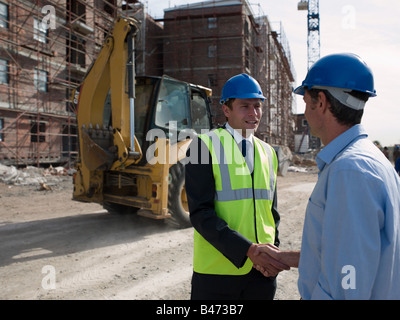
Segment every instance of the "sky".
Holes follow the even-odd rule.
[[[377,96],[369,100],[366,105],[362,122],[369,135],[369,139],[380,142],[382,146],[392,146],[400,143],[400,93],[400,66],[400,0],[319,0],[320,26],[320,57],[334,53],[350,52],[359,55],[373,71]],[[293,64],[297,75],[294,87],[300,85],[307,73],[307,11],[297,11],[298,0],[249,0],[255,15],[267,15],[271,23],[281,22],[289,43]],[[162,18],[165,9],[184,4],[202,2],[198,0],[147,0],[147,11],[152,17]],[[303,113],[305,107],[301,96],[296,97],[296,113]]]

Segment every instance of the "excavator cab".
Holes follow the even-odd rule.
[[[134,135],[131,139],[136,139],[140,147],[142,154],[146,154],[148,147],[155,142],[157,135],[151,134],[152,130],[161,129],[165,134],[165,138],[177,141],[181,132],[185,131],[184,137],[194,136],[201,133],[201,130],[209,130],[212,125],[212,121],[209,103],[210,89],[200,86],[177,80],[167,76],[160,77],[142,76],[135,77],[134,120]],[[111,88],[105,97],[103,110],[97,108],[96,113],[102,113],[102,128],[113,129]],[[101,154],[106,150],[111,150],[114,143],[110,134],[96,135],[90,134],[91,140],[101,147],[102,151],[97,154]],[[139,164],[146,164],[146,159],[143,156]],[[78,88],[75,99],[77,101],[80,93]],[[116,160],[108,154],[109,162]],[[116,109],[119,114],[119,108],[114,108]]]
[[[165,133],[165,137],[173,141],[177,141],[182,131],[187,135],[183,137],[199,135],[203,129],[210,130],[212,121],[207,94],[212,92],[205,88],[177,80],[167,76],[160,77],[136,76],[134,120],[135,136],[141,149],[143,154],[145,154],[149,146],[155,142],[156,135],[151,134],[151,130],[155,130],[160,129]],[[111,92],[110,90],[104,102],[103,123],[106,127],[112,126]],[[142,158],[139,164],[146,164],[146,159]]]
[[[136,80],[135,115],[135,135],[144,155],[149,146],[155,142],[155,135],[151,134],[152,131],[162,130],[166,138],[172,141],[178,141],[181,132],[184,131],[189,136],[194,136],[201,133],[201,129],[211,129],[211,116],[206,88],[201,87],[177,80],[167,76],[159,77],[142,77],[138,76]],[[147,160],[142,158],[140,163],[144,164]]]

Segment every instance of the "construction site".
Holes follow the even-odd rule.
[[[304,139],[305,118],[294,114],[295,104],[292,88],[296,79],[289,47],[282,24],[269,21],[267,14],[245,0],[213,0],[165,8],[163,17],[150,17],[145,3],[134,0],[0,0],[0,209],[0,246],[1,300],[189,300],[193,267],[193,229],[190,224],[183,166],[178,160],[176,164],[147,162],[146,144],[138,144],[137,137],[155,127],[173,135],[165,122],[177,118],[164,118],[161,127],[156,125],[164,102],[176,101],[161,95],[163,89],[185,88],[179,92],[187,100],[185,118],[174,124],[185,130],[217,127],[226,121],[219,102],[222,88],[227,79],[243,72],[257,79],[267,99],[262,103],[263,113],[256,135],[266,143],[296,152],[300,149],[295,140]],[[278,176],[280,225],[281,250],[296,250],[300,249],[302,227],[307,199],[317,179],[315,163],[311,160],[309,166],[287,168],[287,174]],[[294,268],[279,274],[276,300],[299,300],[296,282],[299,271]],[[177,150],[190,144],[187,138],[180,140],[166,139]],[[146,117],[135,117],[141,103],[150,111]],[[198,107],[202,112],[197,119],[192,111]],[[133,86],[137,95],[126,97]],[[123,121],[134,113],[134,121]],[[186,150],[179,155],[185,158]],[[137,157],[142,152],[146,157]]]
[[[260,275],[245,243],[270,245],[279,233],[279,250],[304,255],[303,247],[314,241],[303,241],[303,234],[315,236],[315,244],[326,241],[324,232],[329,229],[333,244],[337,242],[336,229],[329,227],[338,211],[349,218],[337,232],[368,238],[373,233],[387,238],[386,226],[397,220],[387,218],[379,206],[379,219],[362,210],[354,217],[350,211],[356,207],[353,192],[341,189],[354,177],[369,189],[375,176],[383,199],[396,198],[394,189],[385,188],[378,170],[351,171],[363,163],[357,159],[361,143],[355,147],[357,158],[343,152],[338,166],[331,163],[319,172],[314,158],[323,146],[321,139],[311,136],[308,119],[319,128],[334,129],[331,113],[318,111],[312,117],[303,114],[298,114],[293,88],[298,83],[283,23],[270,20],[265,0],[261,5],[245,0],[187,0],[187,4],[163,1],[163,15],[153,17],[147,0],[0,0],[0,300],[128,300],[145,315],[159,315],[172,306],[190,305],[181,301],[192,299],[194,274],[204,273],[213,288],[232,289],[228,282],[215,281],[220,275],[246,288],[262,279],[276,277],[273,300],[300,300],[301,280],[297,263]],[[292,8],[290,2],[273,2],[291,35],[301,29],[301,22],[292,11],[307,10],[307,32],[308,68],[320,58],[319,0],[301,0]],[[245,104],[220,105],[222,89],[227,79],[244,72],[257,80],[256,98],[243,97]],[[209,131],[224,124],[231,114],[243,126],[233,128],[257,129],[255,135],[276,150],[277,158],[265,144],[254,138],[254,159],[247,160],[243,137],[238,143],[224,130]],[[243,255],[245,267],[234,264],[240,272],[248,266],[248,274],[229,271],[225,249]],[[353,233],[352,224],[367,231],[364,215],[378,224],[381,232]],[[240,302],[245,311],[263,312],[264,303],[247,304]],[[303,43],[297,35],[292,42],[297,58]],[[386,252],[368,243],[366,255],[382,261],[369,252]],[[309,247],[319,258],[325,251]],[[334,278],[344,286],[338,268]],[[261,298],[261,286],[251,297]],[[374,169],[372,157],[368,157],[368,168]],[[198,260],[203,260],[204,266],[196,270]],[[259,114],[262,107],[262,119],[249,113]],[[153,300],[143,304],[133,300]],[[337,205],[324,210],[329,202]],[[236,231],[235,222],[244,224]],[[341,241],[346,252],[348,241]],[[357,193],[362,199],[365,188]],[[345,182],[332,187],[336,180]],[[329,23],[336,30],[338,23]],[[343,170],[335,170],[343,163]]]
[[[59,0],[49,1],[1,0],[0,8],[0,163],[7,165],[24,166],[28,165],[43,166],[51,164],[72,167],[78,153],[76,113],[71,98],[72,91],[81,83],[90,67],[95,60],[106,38],[112,30],[115,20],[119,16],[135,17],[140,23],[139,35],[136,41],[136,75],[168,76],[212,89],[211,103],[214,126],[224,123],[225,119],[218,102],[223,85],[228,78],[242,72],[249,74],[258,80],[267,98],[263,106],[263,116],[257,134],[263,140],[271,144],[285,146],[294,151],[295,116],[293,112],[293,98],[292,89],[295,76],[288,43],[282,25],[275,23],[274,29],[264,13],[250,5],[246,0],[212,0],[164,9],[164,17],[156,19],[148,15],[145,4],[136,0],[129,1],[113,0],[96,1],[92,0]]]

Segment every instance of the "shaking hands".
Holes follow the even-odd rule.
[[[280,272],[284,270],[290,270],[291,267],[298,267],[300,255],[300,251],[281,251],[275,246],[271,244],[252,244],[249,249],[247,254],[250,259],[253,263],[254,267],[259,271],[266,277],[276,276]]]

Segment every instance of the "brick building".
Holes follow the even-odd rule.
[[[218,101],[225,81],[232,76],[243,72],[251,75],[258,80],[268,98],[264,105],[263,118],[257,134],[267,142],[289,146],[293,146],[294,140],[293,132],[294,126],[292,110],[293,97],[292,92],[292,84],[294,80],[294,69],[291,63],[290,52],[282,26],[278,27],[278,31],[272,29],[270,23],[265,15],[256,16],[247,0],[213,0],[192,4],[184,5],[164,10],[164,73],[176,78],[210,87],[213,91],[213,112],[215,124],[224,123],[225,119]]]
[[[144,14],[142,4],[137,1],[107,0],[55,0],[51,1],[37,0],[0,0],[0,162],[4,164],[23,165],[32,164],[36,165],[49,163],[56,164],[70,163],[77,156],[78,144],[75,111],[69,101],[72,90],[80,83],[89,67],[98,55],[105,37],[110,33],[116,17],[122,14],[137,15],[142,24],[141,32],[159,33],[163,26]],[[145,66],[149,66],[149,73],[161,73],[160,64],[162,67],[161,48],[158,46],[151,57],[145,54],[147,50],[144,42],[138,45],[137,65],[140,73],[146,73]],[[157,46],[153,40],[148,41],[149,46]]]
[[[268,98],[265,104],[264,114],[258,134],[264,140],[274,144],[293,146],[292,87],[294,72],[290,60],[290,54],[282,28],[272,29],[266,15],[255,16],[247,0],[213,0],[164,10],[164,18],[157,21],[147,15],[145,6],[137,0],[34,0],[0,0],[0,163],[14,165],[71,164],[77,154],[78,145],[75,111],[69,101],[72,91],[82,80],[91,63],[96,59],[105,38],[111,31],[116,17],[120,15],[132,16],[139,20],[140,29],[136,46],[136,71],[138,75],[168,75],[179,79],[213,88],[213,112],[216,124],[224,122],[218,103],[223,84],[229,77],[244,71],[258,80]]]

